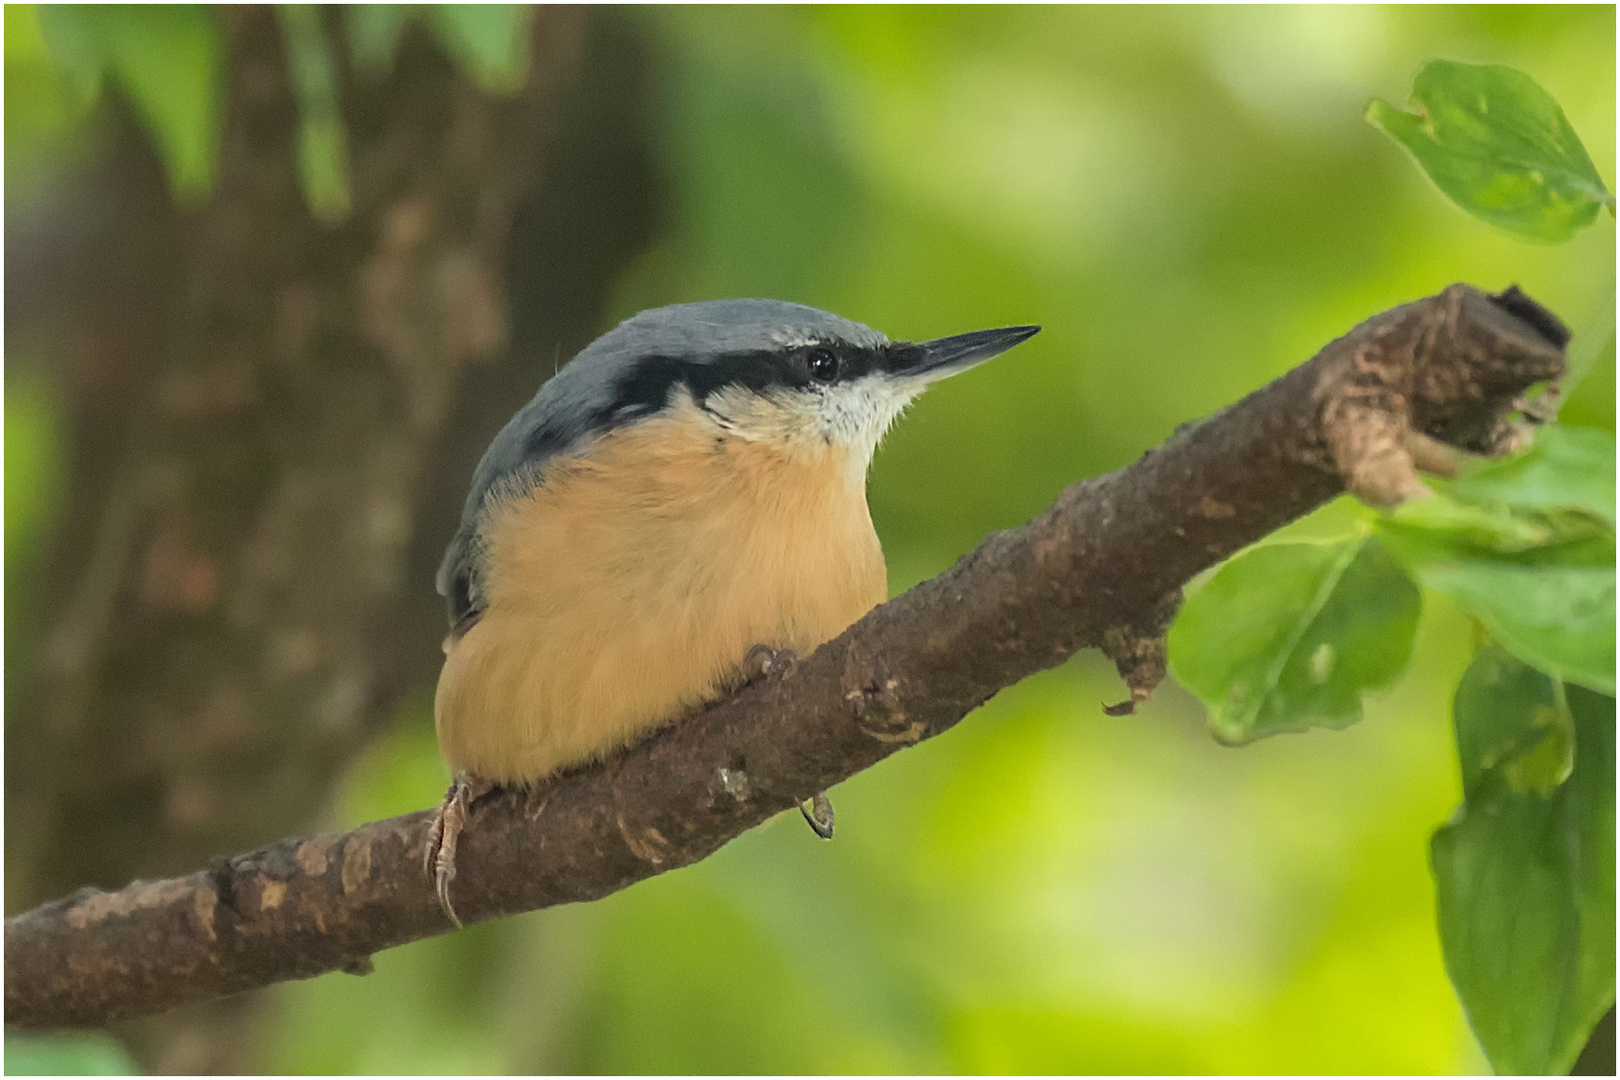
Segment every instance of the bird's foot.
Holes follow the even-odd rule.
[[[772,676],[781,677],[789,673],[798,663],[797,653],[790,649],[779,650],[764,644],[757,644],[750,649],[743,660],[741,670],[743,685],[750,685]]]
[[[825,792],[817,792],[812,798],[799,804],[802,815],[815,833],[823,839],[829,840],[833,837],[834,823],[834,810],[829,798]]]
[[[493,783],[463,770],[457,773],[430,826],[424,852],[424,872],[435,885],[436,894],[442,910],[451,923],[458,928],[463,926],[450,901],[449,888],[456,875],[456,854],[459,838],[467,823],[469,810],[473,803],[495,787]]]
[[[742,685],[747,686],[771,677],[784,677],[798,665],[798,656],[794,651],[787,649],[778,650],[766,644],[757,644],[748,651],[741,666]],[[834,810],[826,792],[819,792],[799,805],[806,821],[817,835],[825,839],[832,839],[834,824]]]

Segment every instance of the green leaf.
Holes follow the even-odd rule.
[[[4,1068],[8,1075],[138,1075],[139,1069],[120,1044],[110,1036],[100,1033],[82,1033],[44,1036],[7,1033],[5,1037]]]
[[[1407,504],[1380,519],[1378,534],[1422,586],[1454,598],[1484,623],[1497,641],[1527,663],[1563,679],[1612,694],[1615,686],[1615,550],[1613,530],[1585,512],[1518,512],[1471,507],[1440,497]]]
[[[1616,727],[1616,699],[1576,686],[1566,686],[1566,696],[1577,734],[1577,753],[1585,752],[1586,761],[1576,763],[1581,770],[1562,790],[1574,805],[1575,841],[1581,854],[1581,873],[1577,875],[1578,904],[1583,936],[1577,981],[1578,1030],[1582,1032],[1576,1045],[1583,1044],[1598,1020],[1616,1001]]]
[[[1522,512],[1505,505],[1477,505],[1459,502],[1447,497],[1414,500],[1391,510],[1379,520],[1384,533],[1399,537],[1405,546],[1420,545],[1436,549],[1438,558],[1457,552],[1479,558],[1498,556],[1528,563],[1557,563],[1581,565],[1603,561],[1603,552],[1594,543],[1612,535],[1612,529],[1588,514],[1555,509],[1548,512]],[[1583,555],[1590,548],[1594,554]]]
[[[521,88],[526,80],[530,59],[530,31],[533,10],[527,5],[490,4],[444,4],[433,7],[432,24],[436,36],[448,54],[457,61],[479,87],[491,94],[510,94]]]
[[[1573,763],[1574,727],[1569,711],[1550,677],[1523,663],[1499,646],[1485,649],[1465,673],[1455,696],[1454,713],[1458,751],[1465,793],[1473,801],[1488,793],[1489,783],[1504,781],[1511,791],[1550,794],[1567,779]]]
[[[1566,783],[1542,790],[1516,789],[1508,773],[1525,760],[1526,753],[1509,753],[1487,766],[1478,751],[1504,745],[1535,730],[1547,706],[1535,673],[1492,650],[1474,664],[1459,690],[1454,716],[1465,773],[1476,772],[1464,809],[1432,839],[1440,931],[1446,966],[1481,1043],[1497,1073],[1567,1073],[1597,1021],[1614,1001],[1615,895],[1614,700],[1569,686],[1567,716],[1576,736],[1573,769]]]
[[[1510,458],[1487,464],[1452,483],[1450,493],[1456,498],[1481,505],[1491,505],[1538,509],[1573,508],[1588,511],[1613,527],[1616,522],[1616,459],[1614,434],[1600,429],[1552,425],[1541,428],[1531,448]]]
[[[331,225],[346,219],[350,208],[350,183],[346,131],[338,106],[338,90],[334,61],[323,29],[319,10],[311,5],[282,5],[279,10],[288,53],[289,70],[298,106],[298,163],[302,191],[314,217]]]
[[[1478,617],[1501,644],[1527,663],[1562,679],[1612,694],[1615,688],[1615,473],[1613,436],[1607,432],[1555,426],[1543,429],[1528,452],[1479,468],[1451,484],[1446,495],[1409,503],[1381,517],[1378,533],[1424,587],[1449,595]]]
[[[1177,679],[1209,706],[1212,732],[1223,742],[1240,743],[1264,736],[1316,726],[1343,727],[1361,718],[1361,693],[1391,683],[1407,665],[1420,607],[1419,591],[1376,540],[1360,537],[1331,544],[1279,544],[1257,547],[1232,559],[1185,604],[1168,636],[1169,653]]]
[[[54,61],[81,93],[93,98],[107,74],[118,82],[158,146],[174,193],[184,199],[201,198],[212,186],[220,136],[224,49],[221,31],[211,10],[200,5],[112,5],[50,5],[41,12],[42,30]]]
[[[1401,143],[1445,194],[1468,212],[1523,239],[1562,243],[1594,220],[1600,207],[1615,202],[1555,99],[1527,75],[1508,67],[1439,60],[1428,63],[1416,78],[1411,98],[1417,110],[1408,114],[1378,99],[1369,104],[1367,121]]]
[[[1464,561],[1450,564],[1419,564],[1414,570],[1423,586],[1453,597],[1481,619],[1499,643],[1525,661],[1560,678],[1612,695],[1615,688],[1615,567],[1529,566],[1498,562]]]

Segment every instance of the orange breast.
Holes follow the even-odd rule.
[[[688,402],[664,415],[602,437],[578,456],[549,465],[539,485],[497,500],[485,527],[487,610],[448,654],[434,702],[440,745],[448,764],[500,782],[533,781],[622,745],[717,695],[753,645],[762,643],[806,654],[854,622],[886,597],[886,570],[864,497],[864,462],[854,466],[843,449],[817,440],[793,444],[753,442],[727,434]]]

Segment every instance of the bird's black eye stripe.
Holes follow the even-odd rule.
[[[836,380],[839,374],[840,364],[837,355],[830,349],[823,347],[814,347],[808,351],[806,359],[807,367],[812,378],[821,382],[831,382]]]
[[[612,394],[599,404],[588,427],[599,430],[654,414],[665,407],[674,386],[684,386],[700,404],[712,394],[732,386],[760,393],[803,388],[813,383],[828,384],[855,379],[872,370],[878,361],[877,353],[837,344],[804,344],[780,350],[757,350],[722,353],[702,361],[652,353],[637,359],[614,384]]]

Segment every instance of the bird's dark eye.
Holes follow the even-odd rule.
[[[839,369],[839,362],[837,356],[830,350],[823,348],[817,348],[810,351],[807,358],[808,370],[814,379],[824,382],[830,382],[836,379]]]

